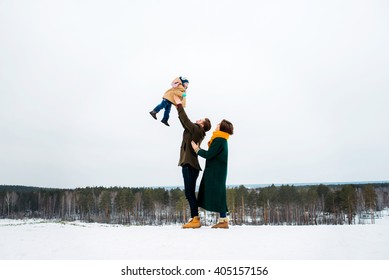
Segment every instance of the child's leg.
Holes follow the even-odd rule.
[[[165,107],[164,115],[162,121],[166,121],[167,122],[169,118],[170,113],[172,105],[172,103],[171,102],[166,100],[168,104]]]
[[[155,111],[157,113],[161,110],[167,107],[168,105],[169,107],[169,103],[171,106],[171,103],[167,100],[163,98],[162,102],[158,105],[155,107],[153,111]]]

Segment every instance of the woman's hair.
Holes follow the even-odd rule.
[[[207,118],[205,118],[204,120],[204,124],[203,122],[205,132],[209,131],[211,128],[211,123],[209,119]]]
[[[234,128],[232,123],[227,120],[223,119],[220,124],[220,131],[226,132],[227,133],[231,135],[233,135],[233,132]]]

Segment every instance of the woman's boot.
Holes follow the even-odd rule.
[[[229,227],[228,222],[228,218],[219,218],[218,221],[219,222],[211,227],[213,228],[217,228],[228,229]]]

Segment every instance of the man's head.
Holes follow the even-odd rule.
[[[197,120],[196,123],[197,124],[198,124],[204,128],[205,132],[209,131],[211,128],[211,123],[209,119],[208,118],[204,118],[204,119]]]

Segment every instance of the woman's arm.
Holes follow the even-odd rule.
[[[192,143],[192,146],[195,150],[195,152],[197,148],[197,154],[202,157],[208,160],[213,158],[220,154],[223,151],[224,147],[223,143],[223,139],[219,138],[221,139],[215,138],[217,139],[214,139],[208,151],[202,149],[198,147],[199,146],[192,141],[196,146],[196,149],[194,148]]]

